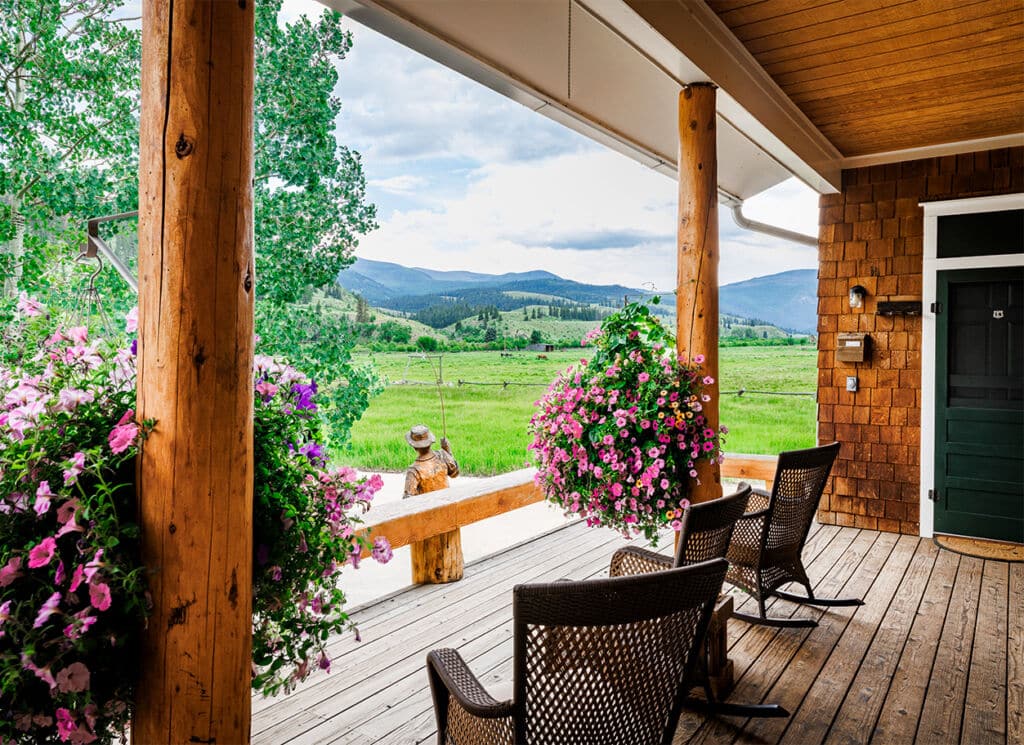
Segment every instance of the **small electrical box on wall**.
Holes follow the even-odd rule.
[[[837,339],[836,359],[841,362],[854,363],[867,361],[869,357],[870,337],[864,333],[838,333]]]

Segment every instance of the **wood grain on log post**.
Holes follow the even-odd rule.
[[[411,544],[412,583],[441,584],[461,580],[464,574],[464,561],[461,543],[461,530],[456,529],[426,539],[422,541]]]
[[[250,738],[252,509],[253,467],[252,430],[253,282],[253,3],[192,0],[144,0],[140,155],[138,416],[156,419],[156,429],[141,450],[138,474],[144,557],[153,572],[150,579],[154,606],[140,660],[140,680],[131,735],[134,743],[244,743]]]
[[[717,206],[716,87],[705,83],[690,85],[681,92],[679,98],[679,141],[678,178],[679,198],[677,260],[677,350],[691,359],[698,354],[704,355],[703,371],[716,380],[707,390],[712,398],[702,409],[709,427],[717,429],[719,423],[718,344],[719,340],[718,275],[719,251]],[[691,485],[690,498],[693,502],[707,501],[722,496],[720,468],[702,460],[697,468],[700,484]]]

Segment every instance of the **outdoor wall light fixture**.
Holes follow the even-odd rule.
[[[865,298],[867,294],[866,288],[858,284],[850,288],[849,293],[849,306],[854,309],[863,307]]]

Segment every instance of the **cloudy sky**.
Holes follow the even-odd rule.
[[[340,63],[338,91],[343,107],[337,126],[338,141],[362,153],[369,197],[377,205],[380,228],[362,239],[356,254],[365,258],[437,269],[461,269],[494,273],[543,269],[582,282],[672,289],[675,279],[676,182],[606,148],[346,18],[353,35],[353,51]],[[780,271],[816,267],[815,250],[736,228],[727,211],[720,210],[721,284]],[[809,234],[816,234],[817,196],[795,179],[747,202],[745,214]],[[285,0],[284,18],[302,12],[319,13],[321,6],[313,0]]]

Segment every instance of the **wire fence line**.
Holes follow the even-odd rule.
[[[446,387],[481,386],[500,386],[505,389],[512,386],[535,387],[541,387],[548,388],[552,381],[469,381],[458,379],[456,382],[409,380],[388,381],[387,386],[424,386],[435,387],[439,385]],[[799,391],[793,392],[756,390],[741,388],[736,390],[718,392],[720,396],[734,395],[740,397],[747,395],[789,396],[816,396],[816,392],[810,391]]]

